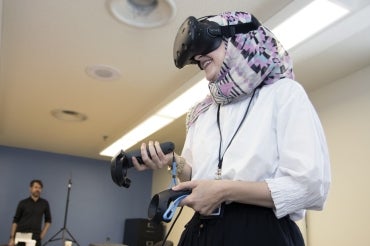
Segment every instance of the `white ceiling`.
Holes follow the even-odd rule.
[[[121,23],[112,17],[104,0],[34,0],[30,1],[18,0],[2,0],[0,51],[0,145],[106,160],[98,154],[112,142],[127,132],[166,102],[180,86],[192,83],[191,79],[199,73],[197,66],[190,66],[180,70],[173,65],[172,45],[178,26],[190,15],[198,17],[217,13],[227,10],[240,10],[252,13],[271,29],[309,1],[273,0],[231,0],[227,1],[201,0],[174,1],[177,7],[177,15],[171,23],[161,27],[150,29],[137,29]],[[342,0],[336,1],[351,9],[351,13],[343,19],[290,51],[295,63],[296,78],[309,92],[362,68],[370,65],[370,2],[366,0]],[[175,142],[177,151],[181,149],[185,133],[184,116],[148,138]],[[113,67],[120,71],[121,78],[111,81],[95,80],[85,73],[86,66],[101,64]],[[57,120],[49,113],[55,109],[72,110],[87,114],[88,120],[83,122],[70,122]]]

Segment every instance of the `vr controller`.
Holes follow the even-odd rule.
[[[169,189],[161,192],[153,196],[153,197],[148,208],[148,218],[153,222],[158,224],[162,221],[169,223],[175,213],[176,209],[182,200],[189,195],[193,191],[189,190],[184,190],[176,191]],[[212,213],[208,215],[200,215],[200,219],[213,219],[219,217],[223,215],[224,208],[224,204],[222,203],[215,209],[214,209]]]
[[[112,158],[111,163],[111,175],[113,182],[119,186],[122,186],[126,188],[130,188],[131,180],[127,176],[127,170],[133,166],[132,157],[136,157],[136,158],[140,164],[144,164],[141,155],[141,151],[142,150],[138,149],[130,152],[126,152],[122,150],[114,157]],[[168,154],[174,151],[175,146],[173,142],[165,142],[160,144],[160,146],[164,154]],[[151,158],[148,148],[147,149],[149,158]]]
[[[148,218],[155,223],[159,223],[162,221],[166,222],[170,222],[174,214],[177,207],[181,200],[191,193],[191,190],[186,190],[176,191],[169,189],[161,192],[153,196],[153,197],[148,208]]]

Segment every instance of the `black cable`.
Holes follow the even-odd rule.
[[[173,227],[175,224],[177,220],[181,214],[181,213],[183,209],[183,205],[180,209],[179,213],[178,214],[175,219],[171,225],[169,230],[164,238],[161,246],[164,246],[169,235],[173,228]]]
[[[177,185],[176,176],[177,178],[177,172],[176,161],[175,156],[173,151],[172,165],[171,168],[171,175],[172,181],[170,185],[171,187]],[[183,209],[183,206],[182,206],[179,211],[176,217],[170,227],[170,228],[164,238],[162,242],[161,246],[164,246],[166,242],[168,237],[172,230]]]

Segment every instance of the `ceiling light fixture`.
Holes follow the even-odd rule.
[[[123,23],[127,24],[131,26],[143,28],[151,28],[161,26],[171,21],[174,17],[176,12],[176,8],[173,0],[108,0],[107,2],[110,13],[118,20]]]
[[[119,78],[120,77],[120,73],[117,69],[110,66],[97,64],[99,65],[93,65],[87,66],[85,70],[87,74],[91,77],[95,79],[102,80],[114,80]]]
[[[81,113],[71,110],[56,109],[51,111],[52,116],[59,120],[65,121],[80,122],[87,120],[87,116]]]
[[[349,10],[338,5],[330,1],[326,0],[315,0],[290,17],[275,28],[272,31],[283,45],[285,49],[290,49],[312,36],[318,32],[341,18],[347,14]]]

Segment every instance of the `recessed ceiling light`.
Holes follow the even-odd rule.
[[[72,110],[54,109],[56,110],[52,110],[51,113],[56,119],[66,121],[70,121],[81,122],[87,120],[87,116],[81,113]]]
[[[102,80],[114,80],[120,77],[120,73],[117,69],[110,66],[97,64],[99,65],[93,65],[87,66],[85,70],[87,74],[91,77],[95,79]]]
[[[176,8],[173,0],[108,0],[108,6],[109,10],[113,16],[121,22],[135,27],[146,28],[151,28],[161,26],[171,21],[174,17],[176,12]]]

